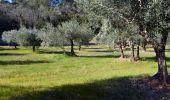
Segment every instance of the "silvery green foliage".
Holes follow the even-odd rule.
[[[102,21],[102,26],[101,26],[99,34],[96,35],[94,39],[94,41],[95,41],[102,44],[102,43],[107,40],[104,40],[108,38],[106,38],[107,36],[110,32],[112,28],[112,26],[109,19],[107,19],[103,18]]]
[[[96,16],[99,16],[111,19],[115,19],[115,17],[118,17],[124,19],[126,21],[130,20],[128,18],[132,17],[130,13],[131,13],[131,0],[75,0],[76,3],[79,9],[79,10],[83,11],[88,14],[92,14]]]
[[[138,36],[139,30],[138,26],[134,23],[128,23],[130,24],[125,24],[124,27],[118,26],[120,27],[112,27],[110,24],[110,29],[107,24],[107,29],[105,27],[104,30],[106,30],[108,30],[104,32],[106,33],[103,32],[99,38],[100,38],[99,41],[100,43],[105,44],[111,47],[118,45],[125,45],[130,42],[134,44],[136,44],[143,39],[142,38],[139,34]],[[105,25],[104,23],[103,25]],[[101,29],[103,30],[103,28]]]
[[[51,24],[49,23],[47,23],[47,24],[44,28],[39,31],[39,36],[42,40],[43,41],[41,45],[44,46],[63,46],[65,42],[65,36],[63,33],[62,35],[60,31],[59,33],[59,30]]]
[[[59,32],[61,32],[61,34],[65,36],[66,39],[71,40],[71,39],[74,40],[80,37],[80,30],[81,28],[78,22],[76,21],[68,21],[70,22],[65,22],[63,23],[59,26],[58,27]]]
[[[127,36],[126,37],[128,38],[128,42],[130,42],[134,44],[138,44],[138,42],[142,41],[143,38],[141,38],[143,37],[138,34],[140,30],[139,31],[139,26],[134,23],[129,23],[126,29],[127,33]]]
[[[108,8],[104,3],[105,3],[105,0],[75,0],[76,3],[80,11],[81,10],[85,12],[85,13],[90,14],[101,16],[104,16],[104,14],[106,18],[107,17],[112,13],[111,9],[112,11],[112,8]]]
[[[87,38],[88,38],[87,40],[91,37],[92,33],[92,31],[87,24],[79,24],[77,21],[73,20],[75,21],[71,21],[63,23],[59,26],[58,25],[58,30],[64,37],[65,35],[65,39],[69,41],[70,40],[78,41],[80,40],[84,41],[86,37]]]
[[[38,35],[38,31],[35,29],[28,29],[21,27],[23,28],[19,28],[21,29],[17,31],[16,38],[17,43],[22,46],[40,46],[41,40],[42,39],[38,38],[37,33]]]
[[[128,33],[126,31],[118,29],[114,28],[116,29],[112,29],[112,32],[111,30],[109,34],[105,36],[105,41],[104,39],[103,43],[111,47],[118,45],[122,45],[127,43],[128,37]]]
[[[77,11],[81,14],[83,15],[81,16],[86,16],[88,24],[90,25],[95,34],[99,34],[98,33],[101,26],[102,19],[105,18],[99,14],[95,14],[98,12],[94,10],[96,9],[94,8],[97,8],[98,2],[101,0],[75,0],[75,3],[77,7]],[[96,31],[97,29],[98,31]]]
[[[12,31],[7,31],[3,32],[2,37],[2,39],[8,43],[13,43],[17,44],[16,38],[16,34],[19,32],[16,30],[10,30]]]
[[[92,30],[89,26],[88,24],[83,24],[79,25],[81,26],[80,32],[80,36],[78,40],[80,40],[76,42],[81,42],[81,43],[86,45],[90,43],[89,42],[93,39],[94,35],[93,31]]]
[[[146,13],[145,14],[145,23],[148,24],[147,27],[147,36],[152,39],[158,43],[161,41],[161,38],[164,33],[162,32],[168,31],[169,33],[170,29],[170,19],[169,21],[170,17],[169,18],[170,14],[170,1],[168,0],[154,0],[150,1],[148,5],[148,9]]]
[[[118,38],[119,41],[128,41],[124,39],[128,39],[127,35],[127,31],[126,29],[128,28],[128,24],[135,20],[132,18],[134,18],[133,14],[131,14],[130,4],[131,3],[126,0],[76,0],[76,2],[79,8],[80,9],[86,13],[90,15],[92,15],[96,17],[94,18],[98,18],[99,15],[101,19],[104,19],[101,24],[102,24],[100,30],[99,34],[95,37],[95,40],[99,41],[101,43],[112,45],[110,44],[113,43],[115,44],[115,40],[116,42]],[[112,36],[114,35],[114,37],[113,38],[109,38],[112,37]],[[117,38],[115,37],[118,36]],[[120,38],[121,36],[121,40]]]
[[[43,41],[42,44],[44,46],[58,46],[62,47],[67,43],[71,41],[69,40],[74,40],[76,42],[82,42],[86,43],[89,42],[92,37],[92,31],[87,24],[81,24],[81,25],[76,21],[68,21],[70,22],[65,22],[58,26],[59,27],[54,27],[53,25],[48,23],[44,28],[39,31],[39,36],[42,40]]]

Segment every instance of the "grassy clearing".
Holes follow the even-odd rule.
[[[141,52],[142,61],[134,63],[126,60],[119,59],[119,52],[110,52],[107,48],[96,46],[86,47],[80,52],[76,52],[78,56],[76,57],[64,56],[60,49],[56,48],[50,48],[41,49],[35,53],[28,49],[23,49],[15,50],[11,48],[7,47],[1,47],[0,50],[0,100],[141,100],[145,99],[143,94],[140,93],[135,89],[130,86],[129,78],[134,77],[140,77],[153,75],[157,69],[157,64],[154,58],[154,54],[150,48],[147,52]],[[167,52],[168,58],[170,56],[169,52]],[[127,55],[131,52],[127,51],[126,53]],[[168,65],[170,65],[170,61],[168,61]]]

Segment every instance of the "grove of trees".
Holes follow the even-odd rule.
[[[69,2],[69,0],[65,0],[60,6],[54,7],[49,6],[49,0],[31,0],[27,2],[20,0],[17,4],[13,5],[5,4],[0,4],[0,21],[7,18],[9,23],[13,24],[13,26],[8,28],[0,28],[0,32],[3,31],[2,39],[7,42],[12,44],[16,47],[17,45],[24,46],[32,46],[33,51],[35,51],[36,46],[57,46],[63,48],[63,50],[67,43],[71,46],[70,51],[72,55],[75,55],[74,46],[75,44],[79,46],[79,49],[81,49],[81,45],[87,45],[91,41],[95,41],[100,44],[104,44],[112,48],[119,48],[121,54],[121,58],[125,58],[124,49],[125,51],[127,47],[131,49],[131,53],[130,60],[135,61],[140,60],[140,47],[146,49],[146,45],[151,45],[155,52],[158,64],[158,72],[152,77],[165,84],[166,84],[168,80],[168,76],[166,56],[166,45],[170,30],[170,0],[76,0]],[[135,54],[135,50],[138,52]]]

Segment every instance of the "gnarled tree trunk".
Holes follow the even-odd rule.
[[[158,72],[153,76],[156,78],[160,81],[166,84],[167,83],[167,79],[168,75],[167,66],[165,54],[165,47],[161,47],[159,48],[154,48],[156,54],[158,65]]]
[[[142,32],[142,37],[143,35],[146,39],[148,43],[153,44],[151,45],[155,48],[154,49],[156,55],[158,66],[158,72],[153,76],[154,78],[159,80],[159,81],[164,83],[165,84],[167,83],[168,75],[167,65],[166,61],[165,50],[168,36],[168,32],[167,30],[163,30],[161,34],[161,40],[162,41],[158,42],[151,38],[147,37],[146,33],[144,32]]]
[[[167,83],[168,75],[167,65],[166,60],[165,52],[168,35],[168,32],[167,31],[163,31],[161,38],[161,42],[155,45],[154,46],[154,50],[157,58],[158,66],[158,72],[153,76],[158,79],[159,79],[159,81],[163,82],[165,85]]]

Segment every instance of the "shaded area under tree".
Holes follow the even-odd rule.
[[[91,83],[78,84],[72,85],[67,85],[50,88],[46,90],[40,91],[34,89],[29,87],[2,86],[0,86],[0,88],[7,89],[11,88],[9,89],[13,90],[11,91],[18,90],[12,94],[11,99],[16,100],[145,100],[145,94],[142,92],[141,91],[139,92],[136,88],[132,87],[130,79],[129,78],[131,77],[123,77],[119,78],[113,78],[105,80],[97,81],[95,81]],[[19,95],[16,94],[18,93],[17,91],[20,91]]]

